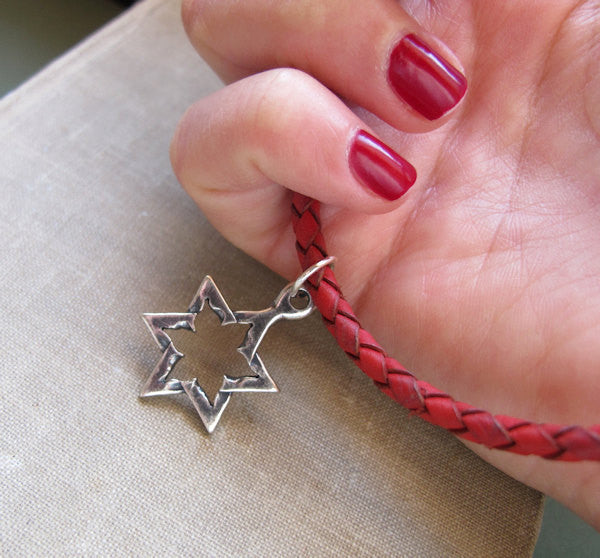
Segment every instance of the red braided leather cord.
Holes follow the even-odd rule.
[[[430,423],[440,426],[465,439],[491,448],[504,450],[520,454],[533,454],[544,458],[567,461],[600,460],[600,424],[588,428],[537,423],[502,415],[495,415],[462,402],[455,401],[451,396],[416,378],[394,359],[388,356],[383,349],[368,332],[363,329],[349,304],[344,298],[331,267],[326,267],[321,279],[316,275],[308,280],[308,288],[329,330],[346,353],[386,394]],[[292,204],[293,225],[297,240],[296,247],[302,268],[306,269],[328,256],[321,229],[319,203],[310,198],[295,193]]]

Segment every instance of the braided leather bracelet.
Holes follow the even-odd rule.
[[[386,353],[370,334],[362,328],[352,309],[344,297],[331,268],[325,268],[324,273],[314,276],[307,281],[308,289],[328,328],[346,354],[389,396],[430,423],[440,426],[465,439],[491,448],[504,450],[520,454],[531,454],[545,458],[565,461],[600,460],[600,424],[588,428],[550,424],[543,424],[501,415],[495,415],[462,402],[456,401],[449,395],[416,378]],[[328,256],[322,233],[318,201],[295,193],[292,204],[293,226],[297,240],[296,246],[301,266],[305,270]]]

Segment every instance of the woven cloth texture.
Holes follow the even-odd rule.
[[[211,274],[233,310],[255,310],[268,306],[285,282],[222,240],[176,183],[168,161],[168,145],[177,120],[189,104],[222,85],[188,45],[179,21],[179,1],[145,0],[0,102],[0,235],[0,300],[3,316],[0,379],[0,556],[528,556],[534,550],[543,497],[482,462],[450,435],[415,418],[383,394],[345,358],[316,315],[304,321],[279,324],[270,330],[259,353],[282,392],[234,396],[213,436],[208,436],[185,396],[140,401],[136,395],[161,354],[140,317],[143,312],[184,312],[204,275]],[[199,343],[211,347],[215,363],[236,351],[220,328],[207,326],[198,337]],[[213,371],[212,383],[217,386],[220,372]]]

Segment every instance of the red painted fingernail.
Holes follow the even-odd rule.
[[[368,133],[360,130],[354,139],[350,149],[349,158],[349,164],[352,171],[361,183],[378,195],[387,200],[393,201],[402,196],[414,183],[416,179],[416,171],[411,164],[383,143]]]
[[[414,34],[409,34],[402,39],[392,51],[388,71],[389,82],[397,94],[407,103],[426,118],[430,120],[434,120],[440,117],[455,106],[465,94],[467,86],[467,81],[463,74]]]

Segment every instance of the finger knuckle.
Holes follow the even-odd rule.
[[[190,147],[193,143],[193,139],[198,127],[198,122],[203,122],[202,118],[198,118],[197,113],[197,103],[187,109],[177,126],[170,145],[169,154],[172,168],[175,175],[181,184],[185,187],[190,179],[189,174],[189,168],[191,158]]]
[[[210,27],[210,21],[213,10],[214,0],[183,0],[181,6],[181,18],[187,34],[197,40],[203,40],[206,36]]]
[[[296,110],[292,110],[297,104],[299,99],[305,98],[309,93],[312,79],[308,75],[301,71],[289,68],[284,68],[269,71],[260,85],[260,89],[257,93],[257,97],[255,113],[255,124],[257,128],[265,130],[276,131],[285,128],[289,117],[300,113]]]

